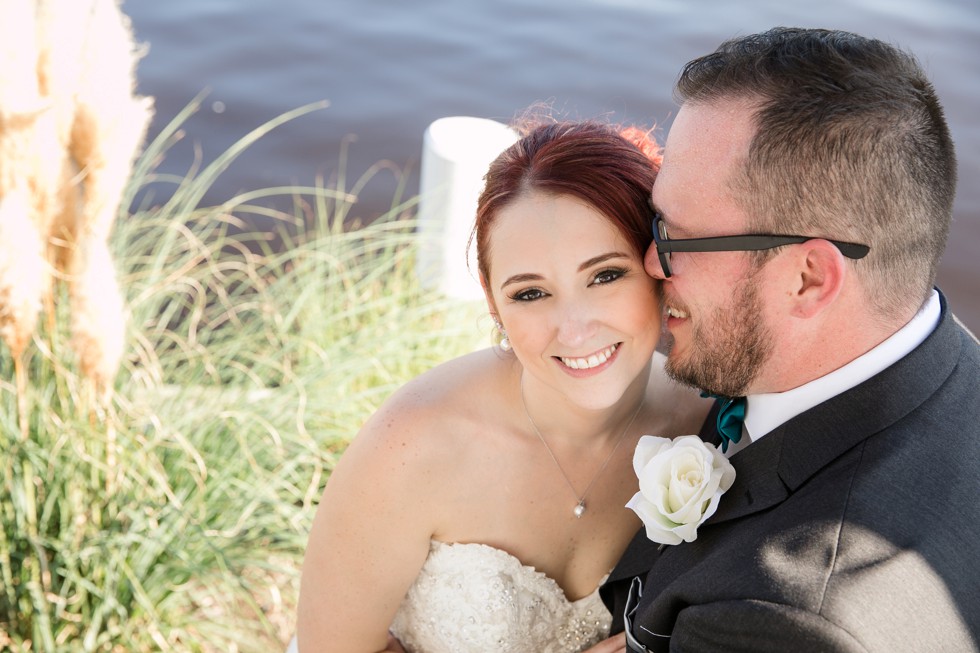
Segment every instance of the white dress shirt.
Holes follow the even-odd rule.
[[[887,368],[904,357],[920,345],[939,323],[941,309],[938,292],[934,289],[931,296],[913,318],[902,328],[871,350],[836,370],[796,388],[784,392],[759,394],[747,396],[746,412],[743,427],[743,436],[739,443],[731,443],[725,456],[730,456],[751,443],[757,441],[780,425],[801,413],[856,386]]]

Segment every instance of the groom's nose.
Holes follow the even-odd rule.
[[[647,274],[653,278],[658,280],[662,280],[666,278],[660,262],[655,242],[651,242],[646,252],[644,259],[644,267]]]

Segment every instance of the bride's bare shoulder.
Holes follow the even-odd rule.
[[[427,413],[434,412],[431,416],[441,419],[448,414],[455,414],[476,406],[484,405],[495,398],[504,379],[516,366],[516,359],[502,354],[496,349],[483,349],[449,360],[434,367],[410,381],[394,392],[386,403],[393,411],[410,413],[416,417],[425,417]]]
[[[502,355],[499,350],[485,349],[461,356],[438,365],[408,382],[394,392],[365,424],[357,439],[373,440],[377,444],[394,445],[420,453],[436,455],[461,445],[458,439],[467,437],[475,424],[488,425],[500,399],[500,390],[509,374],[513,373],[515,359],[511,356]]]

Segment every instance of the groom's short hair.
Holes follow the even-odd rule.
[[[881,41],[842,31],[777,27],[764,33],[728,40],[714,52],[686,64],[675,89],[680,102],[712,104],[745,100],[755,107],[756,131],[744,167],[729,181],[735,198],[747,215],[750,229],[763,233],[821,233],[833,238],[870,245],[870,254],[854,265],[875,308],[886,318],[906,314],[910,303],[921,304],[931,291],[947,238],[955,193],[956,163],[953,143],[937,95],[914,56]],[[770,253],[757,254],[760,263]]]

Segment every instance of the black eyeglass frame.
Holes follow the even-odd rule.
[[[760,251],[792,244],[798,244],[817,239],[826,240],[838,248],[844,256],[857,260],[867,255],[871,248],[867,245],[833,240],[816,236],[750,234],[686,239],[671,239],[667,237],[666,226],[660,213],[655,211],[652,221],[654,243],[665,278],[671,277],[670,254],[676,252]]]

